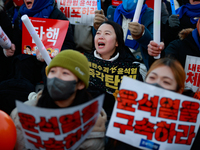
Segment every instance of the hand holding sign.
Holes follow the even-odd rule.
[[[3,52],[6,57],[10,57],[14,55],[15,49],[15,44],[11,44],[11,47],[7,49],[3,49]]]

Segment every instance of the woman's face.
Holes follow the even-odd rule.
[[[164,66],[160,66],[151,71],[146,78],[146,83],[151,83],[149,84],[156,83],[158,84],[165,89],[170,90],[176,91],[177,89],[177,83],[174,77],[174,75],[171,69],[169,68],[171,67],[166,66],[162,65]]]
[[[33,5],[34,1],[35,0],[24,0],[25,6],[26,4],[27,9],[31,9]]]
[[[97,31],[95,37],[95,47],[97,51],[101,56],[101,57],[106,60],[111,58],[110,57],[114,54],[114,53],[116,49],[117,45],[118,47],[118,42],[116,40],[116,36],[114,28],[111,25],[107,24],[102,24]]]
[[[53,78],[55,77],[65,81],[70,81],[74,80],[78,81],[78,79],[70,70],[60,67],[52,67],[49,72],[47,77],[49,78]]]
[[[189,0],[190,4],[193,5],[200,4],[200,0]]]

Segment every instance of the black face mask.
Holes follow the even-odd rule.
[[[147,83],[149,84],[160,88],[165,89],[165,88],[160,85],[157,83]],[[176,90],[172,90],[166,89],[167,90],[171,91],[176,92]]]
[[[56,78],[47,78],[47,89],[49,93],[49,94],[54,101],[66,100],[67,99],[75,92],[76,82],[77,84],[76,80],[69,81],[65,81],[55,77]]]

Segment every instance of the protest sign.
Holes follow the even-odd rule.
[[[56,109],[38,108],[40,107],[29,106],[19,101],[16,102],[18,113],[19,118],[25,139],[25,144],[27,149],[40,149],[42,150],[50,148],[51,149],[61,149],[65,150],[70,149],[75,149],[85,140],[92,130],[93,126],[94,126],[97,119],[102,108],[102,106],[104,95],[102,95],[84,104],[68,108]]]
[[[95,15],[94,11],[97,10],[97,0],[63,0],[55,0],[57,1],[57,5],[59,9],[60,9],[62,13],[64,13],[66,17],[67,17],[71,24],[79,24],[93,26],[93,20]]]
[[[39,18],[29,17],[34,28],[39,36],[40,39],[44,45],[48,52],[50,57],[55,57],[60,51],[63,44],[63,42],[67,33],[68,28],[69,24],[69,21],[65,20],[48,19],[44,18]],[[23,23],[22,26],[22,52],[23,54],[36,55],[36,51],[38,48],[35,43],[27,29]]]
[[[186,78],[185,82],[185,86],[192,89],[194,93],[195,92],[196,92],[198,88],[200,85],[200,59],[199,57],[191,56],[187,55],[186,57],[185,68]]]
[[[155,150],[189,150],[194,141],[196,135],[198,131],[200,122],[199,111],[200,101],[193,98],[189,97],[170,91],[135,80],[128,77],[124,77],[122,81],[112,115],[108,128],[106,135],[110,137],[121,141],[128,144],[142,149]]]
[[[139,65],[138,63],[126,62],[110,61],[102,60],[97,58],[92,55],[85,54],[88,59],[89,63],[90,70],[89,75],[90,73],[90,85],[95,87],[100,88],[104,91],[110,92],[113,93],[118,89],[122,79],[124,75],[127,76],[132,77],[130,78],[136,79],[138,75],[139,71]]]

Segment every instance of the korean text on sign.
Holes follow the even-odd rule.
[[[102,108],[102,104],[104,96],[105,95],[101,95],[93,100],[78,106],[72,108],[60,109],[47,109],[29,106],[17,101],[17,106],[19,119],[23,132],[25,139],[27,149],[49,149],[47,148],[56,149],[62,149],[64,150],[77,148],[87,137],[91,131]]]
[[[91,26],[93,26],[94,12],[97,8],[97,0],[57,0],[58,7],[65,15],[69,20],[71,24],[83,24]]]
[[[200,102],[190,97],[185,96],[150,85],[132,79],[125,76],[122,81],[115,105],[111,120],[108,127],[107,136],[120,140],[133,146],[141,148],[141,149],[148,148],[156,150],[165,150],[174,149],[189,150],[194,140],[196,135],[199,128],[200,118],[199,119]],[[149,147],[147,146],[152,145]]]

